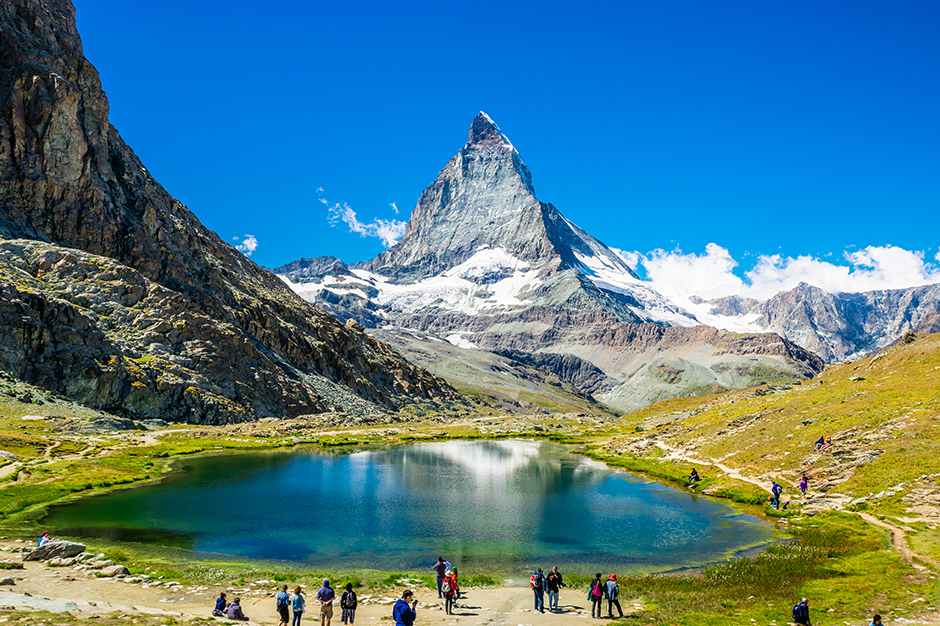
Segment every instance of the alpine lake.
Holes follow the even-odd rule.
[[[465,572],[482,571],[511,578],[538,566],[588,574],[599,571],[636,575],[701,566],[768,545],[781,537],[772,525],[726,502],[652,482],[575,455],[559,444],[520,440],[450,441],[372,448],[314,449],[212,455],[180,460],[175,470],[160,481],[51,506],[42,524],[55,535],[144,544],[150,549],[171,551],[192,560],[258,560],[333,570],[424,571],[442,554]]]

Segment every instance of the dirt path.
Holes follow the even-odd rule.
[[[171,589],[144,586],[111,578],[95,578],[68,568],[48,568],[41,563],[27,562],[24,570],[9,571],[16,585],[0,587],[4,605],[27,606],[32,600],[75,604],[74,613],[87,615],[120,611],[129,615],[137,613],[164,614],[188,618],[208,616],[220,591],[226,591],[230,600],[240,596],[245,613],[252,622],[273,626],[279,621],[274,607],[274,582],[250,584],[240,589],[225,585],[208,587],[182,586]],[[608,619],[590,619],[590,607],[579,590],[562,590],[559,614],[533,614],[533,593],[523,586],[465,590],[465,597],[458,601],[453,615],[445,615],[434,590],[415,589],[418,601],[418,623],[472,626],[531,626],[542,625],[565,626],[575,623],[591,626],[610,623]],[[356,623],[386,623],[397,594],[390,593],[373,596],[361,603],[356,613]],[[304,616],[304,624],[318,624],[313,606],[316,589],[305,589],[309,611]],[[626,615],[639,612],[626,592],[620,599]],[[335,606],[332,624],[339,624],[341,611]],[[31,595],[11,596],[7,593]]]
[[[905,562],[918,569],[927,569],[922,565],[915,562],[915,558],[922,562],[928,563],[935,571],[940,571],[940,562],[913,551],[908,544],[905,531],[914,529],[898,527],[883,521],[867,513],[861,512],[854,512],[868,522],[889,531],[892,547],[900,553]],[[679,460],[699,465],[706,465],[716,467],[730,477],[738,479],[748,483],[756,485],[770,492],[770,485],[742,475],[739,469],[729,467],[717,462],[698,459],[680,453],[661,442],[656,442],[655,446],[667,453],[666,460]]]

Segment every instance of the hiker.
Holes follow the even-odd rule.
[[[773,495],[771,501],[771,503],[774,508],[779,510],[780,502],[780,498],[782,491],[783,487],[776,482],[774,482],[772,486],[771,491]]]
[[[691,472],[688,479],[687,486],[694,486],[694,483],[702,480],[695,468],[692,468]]]
[[[287,626],[290,622],[290,595],[287,591],[289,585],[283,584],[280,591],[276,597],[276,609],[279,616],[278,626]]]
[[[412,600],[413,594],[412,590],[405,590],[400,598],[396,603],[393,608],[392,616],[395,621],[395,626],[413,626],[416,616],[416,612],[415,608],[418,600]]]
[[[437,578],[437,587],[439,598],[443,598],[443,596],[441,588],[443,579],[448,568],[445,564],[444,556],[439,556],[438,561],[431,568],[435,570]]]
[[[589,588],[588,598],[592,603],[592,618],[601,619],[601,603],[604,596],[604,584],[601,579],[602,574],[597,572],[595,577],[592,581]]]
[[[826,441],[825,436],[821,435],[819,439],[815,442],[814,447],[814,452],[820,450],[825,445]]]
[[[305,608],[305,600],[301,592],[301,588],[299,585],[294,587],[294,593],[290,599],[293,615],[292,626],[300,626],[300,622]]]
[[[38,547],[41,547],[47,543],[53,540],[48,531],[43,532],[38,541]]]
[[[534,593],[534,610],[544,614],[544,602],[545,580],[542,568],[537,568],[530,578],[530,585]]]
[[[445,573],[441,588],[443,593],[444,601],[444,610],[447,615],[451,615],[454,601],[455,592],[453,588],[453,584],[452,571],[448,569]]]
[[[809,612],[808,601],[806,597],[803,597],[800,603],[793,607],[792,614],[793,622],[803,626],[810,626],[811,624],[809,616]]]
[[[611,574],[606,583],[604,593],[607,599],[608,619],[613,619],[612,609],[614,605],[618,609],[619,617],[623,619],[624,615],[619,600],[619,586],[617,582],[616,574]]]
[[[228,604],[226,600],[226,592],[220,592],[220,597],[216,600],[216,604],[215,608],[212,613],[213,616],[220,617],[226,617],[226,612]]]
[[[356,610],[358,601],[357,596],[353,589],[352,583],[347,583],[344,591],[341,597],[342,619],[342,624],[354,624]]]
[[[832,437],[829,436],[825,437],[825,441],[824,445],[820,448],[820,451],[824,451],[830,449],[832,446],[831,438]]]
[[[545,587],[548,597],[548,608],[549,612],[558,612],[559,586],[559,581],[554,569],[547,576],[545,582]]]
[[[875,614],[872,621],[869,626],[883,626],[881,614]]]
[[[458,571],[456,567],[451,568],[452,576],[452,587],[455,593],[454,599],[457,600],[461,598],[460,590],[458,580]]]
[[[328,579],[323,579],[323,585],[317,594],[317,600],[321,603],[320,616],[321,626],[330,626],[333,611],[332,602],[335,597],[335,591],[330,587]]]
[[[240,621],[249,621],[249,618],[243,614],[240,604],[240,598],[236,597],[228,607],[227,612],[228,619]]]
[[[805,497],[806,493],[808,489],[808,479],[806,475],[807,474],[803,474],[798,484],[798,488],[800,489],[802,495]]]

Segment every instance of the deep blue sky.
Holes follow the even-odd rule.
[[[840,256],[846,248],[891,244],[936,255],[940,235],[940,4],[932,2],[531,2],[295,2],[74,0],[86,57],[97,67],[111,104],[111,120],[158,180],[226,241],[250,232],[260,243],[252,259],[269,267],[303,256],[335,255],[351,262],[375,256],[383,245],[330,225],[316,190],[331,202],[348,202],[363,222],[394,217],[388,205],[395,201],[405,219],[423,190],[464,142],[472,118],[482,109],[495,119],[529,164],[538,197],[611,246],[644,252],[657,248],[702,252],[709,241],[725,246],[745,267],[757,254]]]

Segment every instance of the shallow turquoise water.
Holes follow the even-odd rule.
[[[429,567],[439,553],[466,569],[507,573],[532,567],[558,565],[570,571],[608,570],[629,573],[667,570],[717,560],[742,549],[775,540],[773,527],[725,503],[649,482],[573,455],[560,445],[527,441],[455,441],[331,453],[300,451],[221,455],[187,460],[178,471],[159,483],[83,499],[52,508],[43,523],[55,534],[141,542],[185,548],[197,557],[212,553],[337,568],[418,569]]]

